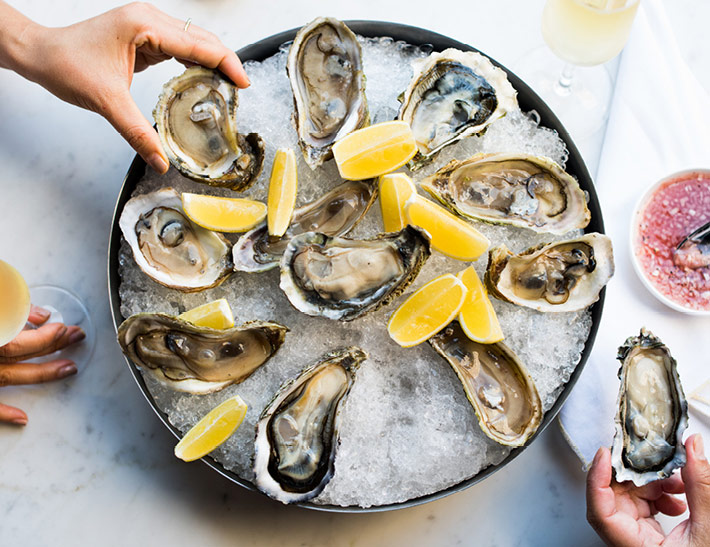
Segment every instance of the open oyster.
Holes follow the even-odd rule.
[[[143,272],[160,284],[186,292],[198,291],[220,284],[231,272],[230,245],[222,235],[199,226],[187,218],[183,211],[180,195],[173,188],[164,188],[157,191],[131,198],[124,206],[119,222],[123,236],[131,248],[135,261]]]
[[[335,455],[339,442],[339,426],[341,406],[355,380],[355,372],[368,356],[364,351],[356,347],[349,347],[330,353],[320,362],[304,371],[296,378],[283,385],[261,415],[256,428],[254,467],[256,487],[271,497],[285,503],[296,503],[308,500],[318,495],[333,476]]]
[[[295,237],[290,241],[281,261],[281,279],[280,286],[294,307],[306,314],[344,321],[350,321],[384,305],[403,292],[415,278],[430,255],[429,238],[418,228],[408,226],[399,232],[381,235],[371,240],[353,240],[327,236],[321,233],[309,232]]]
[[[464,161],[453,160],[422,182],[420,186],[448,207],[464,217],[497,224],[507,224],[555,234],[564,234],[574,229],[586,227],[591,217],[586,202],[586,197],[576,180],[553,161],[546,157],[515,154],[478,154]]]
[[[291,223],[282,237],[269,236],[266,221],[240,237],[233,248],[234,269],[238,271],[253,272],[265,271],[277,267],[289,241],[296,235],[307,232],[316,231],[329,236],[342,236],[355,226],[374,203],[378,192],[377,185],[370,180],[347,181],[337,186],[317,200],[297,209],[294,213]]]
[[[686,464],[686,453],[682,438],[687,425],[687,403],[676,368],[676,362],[665,345],[649,331],[642,327],[638,336],[628,338],[619,349],[617,358],[622,362],[619,372],[620,385],[615,422],[615,432],[611,457],[617,481],[632,480],[637,487],[670,476],[674,470]]]
[[[481,132],[494,121],[517,107],[516,93],[503,70],[494,66],[488,58],[476,52],[464,52],[451,48],[413,62],[414,75],[402,96],[398,119],[405,121],[411,126],[418,148],[418,154],[410,166],[415,169],[430,161],[442,148],[463,138]]]
[[[348,27],[337,19],[320,17],[300,29],[290,47],[287,65],[287,71],[294,97],[294,110],[293,121],[297,131],[304,157],[311,168],[317,167],[332,156],[332,144],[338,139],[355,130],[368,125],[369,119],[360,46],[356,37]]]
[[[484,280],[489,291],[500,299],[544,312],[565,312],[583,309],[597,301],[601,290],[613,276],[614,266],[611,239],[604,234],[589,233],[577,238],[533,247],[514,256],[504,244],[489,251],[489,261]]]
[[[493,344],[481,344],[468,338],[457,321],[453,321],[439,333],[430,339],[429,343],[451,366],[461,382],[467,397],[477,416],[481,429],[491,439],[505,446],[522,446],[535,432],[540,425],[543,413],[541,401],[536,386],[521,361],[506,345],[500,342]]]
[[[170,315],[158,313],[142,313],[131,316],[120,325],[118,331],[118,341],[125,355],[139,367],[165,385],[175,390],[197,394],[202,394],[220,390],[230,384],[242,382],[273,355],[283,343],[288,328],[276,323],[259,321],[252,321],[238,327],[220,330],[198,326]]]
[[[245,136],[237,133],[236,117],[237,103],[237,88],[217,71],[201,67],[192,67],[165,84],[153,113],[160,139],[171,164],[184,175],[196,181],[237,191],[245,190],[255,181],[263,166],[264,154],[264,142],[255,132]]]

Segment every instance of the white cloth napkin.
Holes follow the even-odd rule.
[[[603,314],[593,351],[578,382],[560,413],[560,424],[564,435],[587,470],[599,446],[611,446],[617,393],[619,388],[617,350],[627,337],[638,334],[640,327],[646,326],[667,345],[678,362],[678,371],[687,396],[710,377],[710,318],[687,315],[664,306],[642,285],[631,263],[629,233],[634,207],[646,189],[660,179],[677,171],[701,167],[710,168],[710,99],[683,61],[660,0],[642,0],[631,34],[622,55],[596,181],[596,188],[602,208],[606,231],[613,240],[616,272],[607,289]],[[700,431],[710,447],[710,419],[691,409],[687,435]]]

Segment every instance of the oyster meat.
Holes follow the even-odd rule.
[[[296,235],[311,231],[316,231],[329,236],[342,236],[355,226],[369,209],[376,199],[378,191],[377,186],[371,179],[361,181],[347,181],[334,188],[317,200],[297,209],[294,213],[291,223],[282,237],[269,236],[266,221],[240,237],[233,248],[234,269],[238,271],[253,272],[265,271],[277,267],[289,241]]]
[[[150,375],[166,386],[176,390],[196,394],[202,394],[217,391],[231,384],[242,382],[273,355],[283,343],[288,328],[276,323],[259,321],[251,321],[241,326],[220,330],[198,326],[170,315],[158,313],[140,313],[127,318],[118,328],[118,341],[125,355],[146,373]]]
[[[586,196],[575,179],[549,158],[514,154],[478,154],[464,161],[453,160],[421,183],[421,187],[453,211],[467,218],[498,224],[508,224],[541,232],[564,234],[571,230],[586,227],[591,217],[586,202]]]
[[[535,246],[514,256],[504,244],[489,251],[489,260],[484,280],[490,293],[502,300],[544,312],[565,312],[581,310],[598,301],[601,290],[613,276],[614,266],[611,238],[603,234],[589,233],[578,238]]]
[[[237,191],[245,190],[254,182],[262,169],[264,158],[264,142],[255,132],[245,136],[237,133],[236,115],[237,107],[237,87],[217,71],[197,66],[189,68],[183,73],[166,83],[153,113],[160,139],[171,164],[184,175],[196,181]]]
[[[413,62],[414,75],[402,97],[398,118],[409,123],[417,143],[418,153],[411,166],[415,169],[430,161],[442,148],[465,137],[479,133],[494,121],[517,107],[516,93],[503,70],[494,66],[488,58],[476,52],[464,52],[451,48]]]
[[[686,452],[682,440],[688,421],[687,404],[677,371],[676,362],[665,345],[649,331],[642,327],[638,336],[628,338],[619,349],[617,358],[622,362],[619,372],[620,388],[617,403],[618,410],[615,420],[615,433],[611,455],[617,481],[631,480],[637,487],[670,476],[674,470],[686,464]]]
[[[281,277],[280,286],[294,307],[306,314],[344,321],[350,321],[384,305],[403,292],[415,278],[430,255],[429,239],[422,230],[408,225],[400,232],[381,235],[371,240],[353,240],[328,236],[314,232],[308,232],[295,237],[290,241],[281,261]]]
[[[432,337],[428,343],[446,360],[456,373],[475,412],[482,431],[490,438],[500,444],[514,447],[521,446],[535,433],[541,422],[543,413],[541,401],[535,384],[519,358],[502,342],[491,344],[480,344],[469,339],[457,321],[453,321],[439,333]]]
[[[330,353],[320,362],[304,371],[295,379],[283,385],[261,415],[256,428],[254,465],[255,483],[258,489],[273,498],[285,503],[297,503],[309,500],[320,493],[333,476],[335,455],[339,442],[339,424],[342,403],[347,396],[355,378],[355,372],[368,356],[364,351],[356,347],[349,347]]]
[[[353,131],[369,124],[369,116],[365,91],[365,77],[363,71],[361,49],[356,37],[348,27],[337,19],[320,17],[300,29],[290,48],[287,63],[287,71],[294,98],[294,110],[293,121],[297,131],[304,157],[311,168],[317,167],[332,156],[332,144],[338,139]]]
[[[131,198],[124,206],[119,222],[122,233],[132,251],[136,263],[144,273],[160,284],[186,292],[200,291],[220,284],[232,271],[229,243],[222,235],[199,226],[187,218],[183,211],[180,195],[173,188],[164,188],[157,191]]]

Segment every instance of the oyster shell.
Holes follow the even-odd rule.
[[[245,136],[237,133],[236,115],[237,107],[237,87],[217,71],[197,66],[188,69],[165,84],[153,114],[162,144],[171,164],[184,175],[198,182],[239,191],[247,189],[256,179],[262,169],[264,158],[264,142],[255,132]]]
[[[348,27],[337,19],[320,17],[300,29],[290,48],[287,63],[287,71],[294,98],[294,110],[293,121],[299,137],[299,142],[305,159],[312,169],[320,165],[332,156],[332,144],[338,139],[353,131],[369,124],[369,116],[365,91],[365,77],[363,71],[361,49],[356,37]]]
[[[242,382],[273,355],[283,343],[288,328],[276,323],[259,321],[251,321],[241,326],[220,330],[198,326],[170,315],[159,313],[140,313],[127,318],[118,328],[118,341],[125,355],[146,373],[152,376],[164,385],[176,390],[196,394],[202,394],[217,391],[231,384]]]
[[[277,267],[289,241],[296,235],[311,231],[317,231],[329,236],[342,236],[355,226],[369,209],[376,199],[378,191],[377,186],[371,179],[361,181],[347,181],[337,186],[317,200],[297,209],[294,213],[291,223],[282,237],[269,236],[266,221],[240,237],[233,248],[234,269],[238,271],[253,272],[265,271]]]
[[[628,338],[619,349],[617,358],[622,362],[619,372],[620,388],[617,403],[618,410],[615,420],[615,432],[611,457],[617,481],[631,480],[637,487],[670,476],[674,470],[686,464],[686,453],[682,439],[688,420],[687,403],[676,368],[676,362],[665,345],[649,331],[642,327],[638,336]]]
[[[587,227],[591,217],[586,202],[586,197],[575,178],[564,171],[558,164],[546,157],[515,154],[478,154],[464,161],[453,160],[422,182],[420,186],[445,205],[464,217],[497,224],[508,224],[531,229],[537,232],[545,232],[562,235],[574,229]]]
[[[124,206],[119,222],[123,236],[131,248],[136,263],[144,273],[160,284],[186,292],[198,291],[218,285],[231,273],[230,244],[222,235],[199,226],[187,218],[183,211],[180,195],[173,188],[164,188],[157,191],[131,198]]]
[[[257,424],[256,430],[254,463],[255,483],[258,489],[273,498],[285,503],[296,503],[308,500],[318,495],[333,476],[335,455],[339,442],[339,424],[342,401],[346,398],[355,378],[355,372],[368,355],[355,346],[328,353],[322,361],[304,371],[296,378],[284,384],[263,412]]]
[[[413,62],[414,75],[402,97],[398,118],[409,123],[418,146],[418,153],[411,165],[412,169],[417,169],[432,159],[444,147],[468,136],[479,133],[494,121],[510,111],[518,108],[516,93],[503,70],[494,66],[488,58],[476,52],[464,52],[451,48]]]
[[[350,321],[384,305],[403,292],[415,278],[430,255],[429,239],[422,230],[408,225],[401,232],[381,235],[374,239],[364,240],[353,240],[328,236],[314,232],[308,232],[292,238],[281,260],[281,277],[280,286],[293,306],[304,313],[314,316],[323,316],[334,320]]]
[[[509,347],[501,342],[490,344],[482,344],[472,341],[467,337],[457,321],[453,321],[439,333],[432,337],[428,343],[446,360],[456,373],[475,412],[482,431],[490,438],[500,444],[508,446],[521,446],[535,433],[541,422],[543,413],[541,401],[536,386],[522,363]]]
[[[546,244],[530,248],[517,255],[513,255],[504,244],[489,251],[489,260],[485,276],[485,283],[490,293],[502,300],[544,312],[566,312],[580,310],[596,302],[602,289],[613,276],[614,268],[612,245],[609,236],[597,233],[588,233],[578,238]]]

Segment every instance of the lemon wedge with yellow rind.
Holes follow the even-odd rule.
[[[406,222],[423,229],[430,235],[432,248],[452,258],[464,261],[474,261],[485,252],[490,245],[489,240],[482,234],[467,222],[450,213],[437,204],[414,193],[406,202],[404,208]]]
[[[452,274],[444,274],[426,284],[409,296],[391,316],[388,323],[388,331],[392,339],[402,347],[411,347],[425,341],[447,325],[455,318],[463,304],[467,293],[464,283]]]
[[[394,120],[369,126],[352,132],[336,142],[332,148],[335,160],[340,174],[344,179],[353,180],[359,180],[376,177],[393,171],[407,163],[417,153],[417,146],[409,124],[405,122]]]
[[[485,344],[494,343],[505,339],[494,309],[485,289],[472,265],[457,274],[457,278],[461,280],[468,289],[468,293],[459,313],[458,320],[467,337],[474,341]]]
[[[383,223],[385,232],[396,232],[402,230],[407,224],[404,214],[404,203],[414,194],[416,194],[416,189],[409,176],[403,173],[393,173],[384,175],[379,178],[379,194]]]
[[[199,306],[180,314],[178,318],[189,322],[197,326],[206,327],[216,329],[228,329],[233,327],[235,323],[230,305],[226,299],[218,299]]]
[[[269,236],[283,236],[291,221],[296,202],[297,188],[297,167],[296,156],[293,150],[288,148],[281,148],[276,151],[270,178],[267,203],[267,224]]]
[[[249,230],[266,218],[267,206],[261,202],[247,199],[235,198],[227,198],[200,194],[182,193],[182,199],[183,209],[188,217],[198,225],[211,230],[221,232],[243,232]]]

